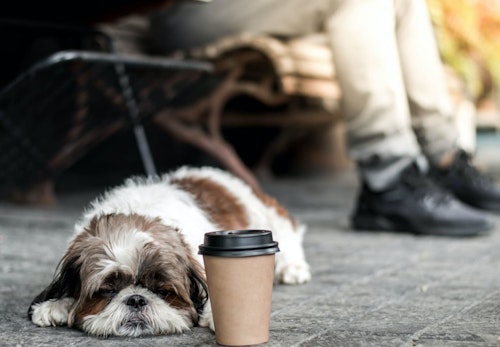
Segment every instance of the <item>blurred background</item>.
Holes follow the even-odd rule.
[[[477,154],[478,165],[487,166],[492,172],[500,173],[500,168],[498,161],[487,158],[500,158],[500,10],[500,0],[427,0],[443,62],[451,69],[458,79],[457,84],[463,83],[462,96],[454,95],[469,100],[474,108],[472,113],[473,119],[462,119],[462,139],[466,146]]]
[[[500,79],[500,0],[427,0],[434,25],[443,61],[452,68],[465,83],[467,93],[477,108],[477,125],[481,128],[498,128],[500,121],[498,107]]]
[[[427,0],[442,58],[448,73],[450,90],[457,108],[457,117],[463,146],[473,153],[480,147],[487,153],[500,156],[500,0]],[[234,148],[243,162],[260,178],[329,175],[352,167],[352,163],[345,156],[342,140],[342,120],[337,120],[328,127],[323,127],[289,140],[266,164],[266,168],[262,171],[261,156],[281,133],[281,127],[255,125],[242,127],[230,126],[221,128],[222,135]],[[90,147],[73,162],[55,175],[50,188],[56,192],[98,185],[105,186],[119,183],[124,177],[144,173],[144,164],[139,152],[134,132],[129,130],[119,131]],[[157,124],[149,122],[143,123],[157,171],[162,172],[184,164],[221,166],[220,162],[206,152],[166,134]],[[272,111],[277,113],[290,111],[290,103],[271,106],[242,97],[230,100],[224,107],[223,113],[230,113],[238,109],[257,114]],[[109,29],[119,22],[145,13],[134,8],[122,15],[99,21],[102,28]],[[0,198],[11,200],[11,184],[0,184]],[[12,79],[12,69],[4,64],[2,75],[4,88]],[[8,118],[0,117],[0,130],[10,131]],[[0,141],[2,145],[0,156],[8,152],[8,143]],[[13,101],[0,98],[1,107]],[[4,49],[3,54],[8,57],[12,50]],[[5,16],[17,16],[15,12],[6,12]],[[306,103],[299,107],[317,107]],[[125,41],[133,38],[125,35]],[[17,119],[11,116],[10,122]],[[53,18],[60,22],[62,18]]]

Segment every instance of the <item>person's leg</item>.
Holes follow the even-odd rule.
[[[431,177],[465,203],[484,209],[500,211],[500,186],[482,173],[475,169],[469,156],[459,148],[457,141],[458,133],[453,116],[453,110],[435,37],[426,2],[419,0],[396,0],[396,7],[397,19],[396,31],[402,69],[412,117],[412,124],[420,145],[431,166]]]
[[[394,29],[396,24],[394,0],[339,0],[336,8],[325,25],[330,38],[338,79],[343,93],[342,108],[346,123],[346,137],[349,156],[359,164],[361,176],[373,190],[381,190],[388,186],[398,177],[402,170],[420,154],[420,149],[411,127],[411,121]]]
[[[488,216],[465,205],[431,182],[426,173],[426,160],[421,153],[417,138],[413,132],[405,82],[397,44],[396,27],[396,10],[393,0],[338,0],[337,5],[326,23],[326,28],[330,38],[338,78],[343,94],[343,110],[346,122],[349,155],[357,162],[361,177],[360,192],[352,219],[354,229],[375,230],[411,231],[416,233],[455,236],[475,235],[492,227],[492,221]]]
[[[458,150],[457,139],[458,134],[453,117],[453,110],[450,97],[446,83],[444,71],[427,6],[425,1],[419,0],[395,0],[396,12],[396,35],[402,71],[412,118],[412,125],[423,152],[432,165],[437,165]]]
[[[186,1],[177,2],[163,11],[157,12],[150,17],[150,27],[154,46],[161,52],[167,52],[204,45],[225,36],[246,32],[257,33],[264,33],[282,37],[294,37],[317,32],[331,0],[285,0],[213,0],[209,3]]]

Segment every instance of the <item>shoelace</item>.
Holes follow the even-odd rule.
[[[435,183],[423,173],[419,169],[415,164],[412,165],[402,173],[402,183],[414,194],[417,199],[426,200],[430,200],[437,205],[443,204],[449,202],[452,198],[452,194]]]

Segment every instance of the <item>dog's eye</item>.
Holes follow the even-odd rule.
[[[102,288],[97,292],[99,296],[107,298],[111,298],[115,296],[117,293],[117,291],[115,289],[111,288]]]
[[[164,299],[165,299],[170,296],[173,292],[169,290],[161,289],[157,289],[153,291],[155,294]]]

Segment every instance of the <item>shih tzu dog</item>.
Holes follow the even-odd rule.
[[[310,269],[305,259],[302,243],[305,228],[271,197],[253,190],[239,179],[222,170],[207,167],[197,168],[184,167],[157,178],[131,177],[122,185],[109,190],[91,203],[75,226],[75,234],[57,267],[52,283],[32,301],[28,312],[29,318],[38,326],[68,325],[95,336],[135,336],[180,333],[196,325],[214,329],[202,260],[197,247],[203,242],[204,234],[213,230],[264,229],[271,230],[275,240],[279,242],[280,252],[276,253],[275,283],[296,284],[310,281]]]

